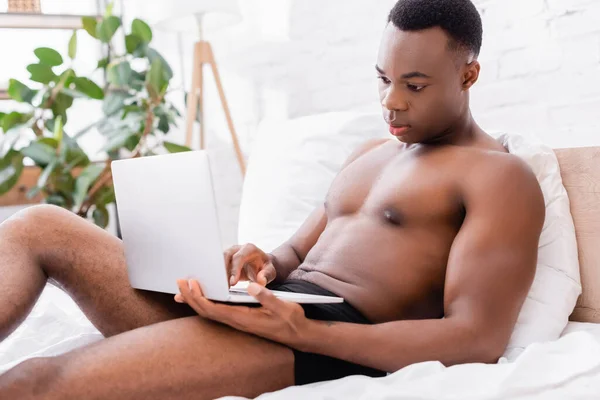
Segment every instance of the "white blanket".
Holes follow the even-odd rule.
[[[260,399],[274,400],[279,399],[409,399],[414,400],[437,399],[476,400],[507,399],[530,400],[545,399],[597,399],[600,392],[600,324],[570,323],[559,341],[531,345],[514,363],[500,363],[496,365],[472,364],[446,368],[438,362],[428,362],[412,365],[384,378],[376,379],[355,376],[336,381],[292,388],[261,396]],[[6,340],[0,344],[0,374],[27,358],[60,354],[77,347],[102,339],[102,335],[95,329],[71,300],[57,288],[48,285],[34,309],[23,325]]]
[[[362,399],[375,400],[379,399],[442,400],[503,400],[507,399],[532,400],[596,399],[600,397],[600,328],[596,337],[589,331],[580,331],[567,334],[557,341],[531,345],[512,363],[505,362],[493,365],[477,364],[466,364],[446,368],[438,362],[426,362],[412,365],[386,377],[376,379],[358,376],[348,377],[340,380],[298,387],[292,387],[278,392],[263,395],[258,399],[270,400],[283,399],[287,400],[302,399]],[[222,399],[239,399],[239,397],[226,397]]]

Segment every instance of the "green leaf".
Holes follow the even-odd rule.
[[[68,44],[68,54],[71,59],[75,59],[77,52],[77,32],[78,31],[74,30]]]
[[[54,131],[55,123],[56,120],[54,119],[49,119],[45,121],[45,124],[44,124],[47,130],[52,132]]]
[[[130,104],[132,105],[128,105],[123,108],[123,113],[121,119],[125,119],[129,113],[143,113],[144,111],[141,107],[136,104]]]
[[[59,93],[56,97],[54,102],[51,107],[51,108],[55,117],[61,116],[64,124],[66,124],[67,120],[67,112],[66,114],[67,109],[71,107],[73,103],[73,97],[64,93]]]
[[[85,168],[75,181],[75,188],[74,197],[75,207],[79,208],[84,201],[87,195],[88,190],[94,182],[100,175],[104,169],[104,166],[99,164],[90,164]]]
[[[54,159],[53,161],[46,166],[38,179],[37,186],[39,188],[44,188],[48,179],[56,167],[58,163],[58,159]]]
[[[123,61],[115,64],[111,64],[108,68],[107,73],[107,81],[119,87],[128,86],[130,82],[132,75],[132,70],[130,65],[128,61]]]
[[[129,137],[125,143],[124,146],[126,148],[130,151],[134,151],[141,139],[141,134],[136,134],[134,135]]]
[[[166,141],[165,142],[164,140],[163,145],[168,152],[169,150],[169,153],[176,153],[181,152],[192,151],[192,149],[186,146],[181,145]]]
[[[121,131],[117,133],[117,134],[110,138],[106,145],[100,150],[108,152],[124,147],[125,143],[129,140],[130,137],[136,134],[129,131]]]
[[[62,73],[61,74],[58,80],[59,81],[64,81],[64,87],[67,88],[71,85],[76,77],[75,71],[73,69],[69,68]]]
[[[0,128],[2,128],[3,124],[3,120],[6,115],[6,113],[2,112],[0,112]]]
[[[104,98],[104,91],[96,83],[89,79],[84,77],[78,77],[73,79],[73,82],[76,90],[86,95],[91,98],[100,100]]]
[[[99,60],[97,65],[97,69],[102,69],[107,67],[109,63],[109,59],[106,57]]]
[[[62,117],[58,115],[55,120],[53,132],[54,138],[58,143],[58,144],[62,143],[63,135],[63,130]]]
[[[132,54],[134,57],[141,58],[145,58],[147,57],[148,47],[149,49],[148,44],[147,44],[142,41],[137,47]]]
[[[125,42],[127,53],[131,54],[135,54],[134,53],[139,46],[143,43],[141,39],[137,36],[132,34],[125,36]]]
[[[68,89],[64,89],[64,87],[61,91],[61,93],[63,93],[74,98],[84,98],[89,99],[89,96],[86,95],[76,90]]]
[[[90,160],[83,150],[79,149],[72,148],[68,148],[65,162],[68,164],[65,168],[65,172],[69,172],[74,168],[80,166],[84,167],[90,164]]]
[[[72,202],[72,195],[74,191],[75,185],[75,180],[69,171],[67,171],[59,166],[51,178],[51,183],[56,192],[66,197],[67,203]]]
[[[63,131],[63,143],[70,149],[76,150],[80,149],[80,148],[75,138],[71,137],[68,133]]]
[[[51,137],[42,137],[44,138],[39,138],[37,141],[37,143],[39,143],[52,147],[53,149],[57,149],[59,145],[59,143],[55,138]]]
[[[93,212],[92,216],[95,224],[103,229],[107,227],[109,221],[109,217],[108,210],[104,207],[100,206],[96,206],[96,207]]]
[[[60,207],[64,207],[67,205],[67,201],[63,195],[59,194],[52,194],[44,199],[44,203],[49,204],[55,205]]]
[[[37,92],[31,89],[27,86],[21,82],[15,79],[10,79],[9,82],[8,93],[11,98],[17,101],[31,104],[34,97]]]
[[[162,63],[159,59],[155,59],[151,64],[150,68],[146,76],[146,86],[150,95],[153,99],[157,99],[164,94],[168,86],[168,81],[165,77],[164,68]]]
[[[116,201],[115,197],[114,186],[105,186],[98,190],[95,196],[95,205],[105,206]]]
[[[61,55],[55,50],[50,48],[45,47],[41,47],[34,50],[34,54],[36,55],[40,62],[40,63],[51,67],[58,66],[63,64],[63,59]]]
[[[169,122],[168,117],[164,116],[159,116],[158,130],[166,134],[170,131],[170,126]]]
[[[172,107],[167,109],[164,105],[160,105],[155,107],[153,111],[158,119],[158,129],[166,134],[170,131],[171,124],[175,125],[175,113],[172,108]]]
[[[26,69],[31,73],[30,80],[41,83],[46,84],[56,79],[56,74],[52,70],[51,66],[44,64],[29,64]]]
[[[151,63],[158,59],[159,60],[160,60],[163,65],[163,70],[165,74],[165,79],[168,81],[173,77],[173,73],[171,68],[167,62],[162,56],[159,52],[152,48],[149,48],[147,52],[147,56],[150,62]]]
[[[123,109],[125,101],[130,96],[126,92],[118,91],[110,91],[106,96],[104,100],[103,106],[103,110],[106,115],[111,115],[119,110]]]
[[[12,150],[17,142],[21,137],[21,132],[17,130],[12,130],[5,134],[4,134],[0,143],[0,159],[4,158],[9,151]]]
[[[145,72],[143,73],[138,72],[134,70],[132,72],[132,78],[129,85],[133,90],[140,91],[144,88],[146,76]]]
[[[104,15],[105,19],[107,17],[109,17],[112,15],[114,6],[114,2],[111,2],[107,4]]]
[[[32,142],[28,147],[21,149],[21,154],[32,159],[37,165],[41,166],[45,166],[53,162],[56,158],[56,150],[52,147],[45,143],[36,142]]]
[[[152,38],[152,31],[150,27],[143,21],[139,19],[133,19],[132,26],[131,30],[132,34],[138,36],[143,42],[147,43],[151,42]]]
[[[101,23],[97,26],[96,31],[97,38],[101,40],[102,42],[106,43],[110,42],[112,38],[118,29],[121,23],[120,18],[114,16],[110,16],[104,19],[103,19]]]
[[[178,109],[173,105],[172,106],[171,104],[170,109],[175,115],[175,116],[179,117],[183,116],[182,115]]]
[[[83,17],[82,18],[82,24],[84,29],[94,38],[98,38],[97,31],[97,26],[98,22],[96,18],[97,17],[85,16]]]
[[[0,195],[3,195],[13,188],[18,181],[23,169],[23,155],[14,150],[10,150],[5,157],[0,160]]]
[[[12,113],[6,114],[2,120],[2,128],[4,133],[8,133],[8,131],[12,129],[20,126],[25,124],[30,121],[33,116],[33,113],[21,113],[13,111]]]

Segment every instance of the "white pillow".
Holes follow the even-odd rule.
[[[241,199],[238,231],[238,243],[253,243],[265,251],[271,251],[291,237],[317,205],[323,202],[330,184],[345,160],[356,147],[370,138],[385,137],[389,134],[382,117],[371,114],[359,114],[347,112],[336,112],[299,118],[294,120],[268,121],[261,124],[248,163]]]
[[[242,195],[238,235],[240,243],[253,243],[266,251],[271,251],[290,237],[299,227],[314,208],[324,200],[328,187],[347,156],[361,143],[370,138],[390,136],[381,116],[371,114],[331,113],[300,118],[284,122],[265,123],[259,130],[249,162]],[[566,191],[563,186],[556,157],[550,148],[527,140],[519,135],[495,135],[510,152],[523,158],[535,172],[545,197],[546,219],[540,240],[537,269],[533,284],[522,309],[504,356],[513,360],[528,344],[557,339],[567,324],[581,290],[575,233]]]
[[[509,360],[516,358],[526,346],[535,342],[557,340],[567,325],[569,316],[573,312],[577,299],[581,292],[581,285],[576,236],[567,193],[562,183],[558,161],[553,150],[542,144],[515,134],[493,134],[510,152],[522,158],[531,167],[537,178],[544,196],[546,209],[546,216],[539,243],[537,266],[534,281],[522,308],[505,354]]]

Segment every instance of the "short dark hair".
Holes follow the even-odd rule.
[[[449,45],[451,49],[457,50],[461,47],[465,48],[478,57],[481,48],[483,31],[481,17],[474,4],[469,0],[399,0],[392,9],[388,17],[388,23],[392,22],[398,29],[405,31],[416,31],[436,27],[443,29],[450,37]]]

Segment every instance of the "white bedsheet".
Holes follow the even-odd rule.
[[[384,399],[438,400],[445,399],[468,400],[523,399],[590,400],[599,398],[600,390],[600,338],[587,331],[579,331],[568,334],[557,341],[531,345],[512,363],[502,363],[494,365],[476,364],[461,365],[447,368],[437,362],[428,362],[412,365],[384,378],[347,377],[341,380],[299,387],[294,387],[258,397],[264,400],[284,399],[288,400],[299,399],[367,399],[371,400]],[[235,397],[227,397],[223,399],[240,399]]]
[[[576,399],[587,400],[600,398],[600,324],[570,323],[561,338],[557,341],[532,345],[513,363],[500,363],[496,365],[470,364],[446,368],[438,362],[428,362],[412,365],[384,378],[348,377],[341,380],[291,388],[258,397],[263,400],[290,399],[409,399],[414,400],[437,399],[476,400],[507,399],[529,400],[548,399]],[[48,285],[34,309],[23,325],[0,345],[0,374],[28,357],[56,355],[86,344],[102,339],[102,335],[95,329],[71,300],[57,288]],[[240,399],[233,397],[227,397],[223,399]]]

